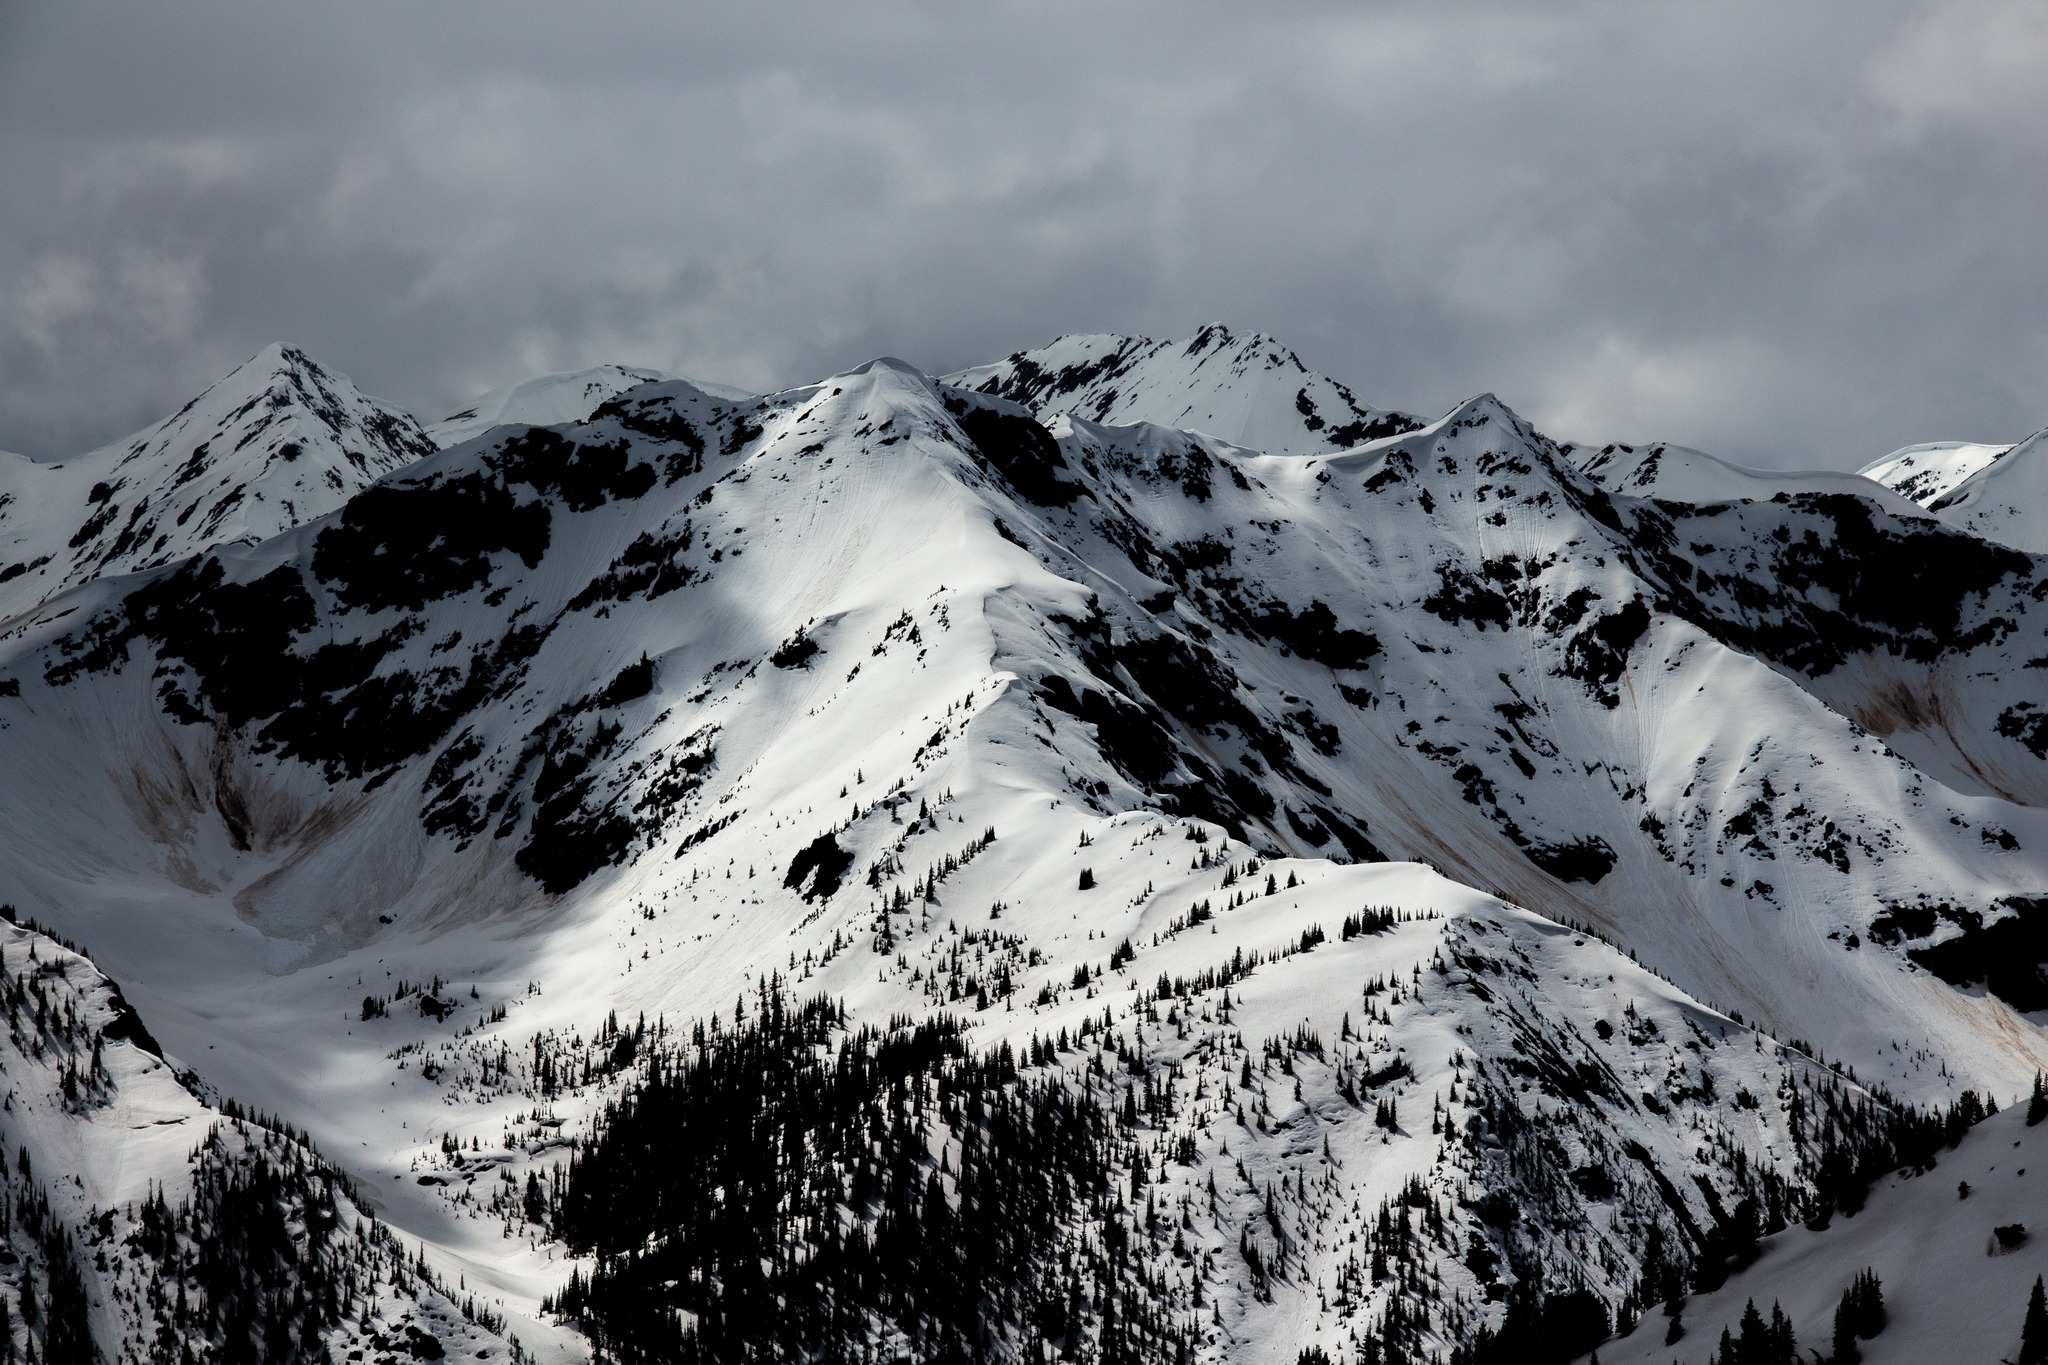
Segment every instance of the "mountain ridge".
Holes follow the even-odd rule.
[[[1197,429],[1240,446],[1274,454],[1314,454],[1347,448],[1418,425],[1410,415],[1362,406],[1347,386],[1307,369],[1294,353],[1261,332],[1239,337],[1222,323],[1211,323],[1185,343],[1104,334],[1063,336],[1044,349],[1016,353],[1002,362],[945,376],[946,383],[1022,403],[1042,419],[1069,414],[1108,424],[1142,422],[1182,429]]]
[[[581,370],[546,374],[527,378],[487,393],[468,406],[429,425],[425,430],[441,449],[459,444],[499,425],[551,425],[583,421],[604,402],[641,383],[670,381],[679,377],[656,370],[626,365],[602,365]],[[755,395],[732,387],[700,381],[689,381],[705,391],[724,398],[749,398]]]
[[[2048,1058],[2026,972],[2048,848],[2040,670],[2045,564],[1872,495],[1798,489],[1710,504],[1618,494],[1491,394],[1345,449],[1261,454],[1213,433],[1046,411],[884,358],[810,385],[743,399],[668,380],[620,389],[580,421],[503,425],[393,471],[334,510],[267,540],[76,588],[0,626],[0,766],[55,774],[36,791],[0,790],[0,896],[91,944],[155,1033],[227,1093],[292,1117],[439,1270],[500,1300],[532,1347],[575,1357],[571,1320],[613,1349],[647,1327],[634,1305],[703,1314],[691,1276],[621,1277],[633,1226],[578,1223],[576,1181],[610,1105],[712,1056],[708,1044],[817,997],[846,1012],[817,1048],[950,1048],[896,1092],[929,1108],[932,1141],[893,1172],[830,1166],[880,1202],[803,1194],[864,1238],[968,1216],[970,1151],[1039,1170],[976,1123],[1040,1084],[1102,1136],[1052,1253],[971,1312],[865,1301],[833,1349],[939,1350],[968,1324],[1010,1356],[1038,1341],[1102,1358],[1486,1357],[1544,1322],[1580,1342],[1729,1273],[1754,1238],[1850,1204],[1881,1171],[1920,1160],[1971,1091],[2013,1095]],[[1063,1246],[1087,1281],[1055,1323],[1014,1316]],[[1229,387],[1296,373],[1221,363],[1211,414],[1266,412]],[[810,1232],[769,1219],[775,1276],[808,1275]],[[668,1161],[661,1188],[696,1199],[691,1170]],[[1189,407],[1188,368],[1159,401]]]

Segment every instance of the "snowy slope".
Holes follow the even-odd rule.
[[[1996,462],[2011,450],[2012,446],[1962,442],[1933,442],[1906,446],[1856,471],[1862,476],[1881,483],[1912,501],[1924,506],[1943,496],[1965,480]]]
[[[2025,1126],[2023,1105],[2017,1104],[1973,1129],[1928,1172],[1890,1176],[1871,1190],[1867,1206],[1853,1217],[1837,1217],[1822,1231],[1797,1226],[1767,1240],[1757,1261],[1717,1291],[1687,1299],[1681,1315],[1686,1334],[1675,1345],[1663,1343],[1670,1323],[1661,1315],[1650,1316],[1632,1338],[1600,1347],[1602,1362],[1705,1362],[1724,1328],[1736,1328],[1745,1304],[1753,1300],[1764,1313],[1776,1302],[1792,1317],[1802,1350],[1830,1351],[1834,1307],[1859,1271],[1872,1268],[1880,1281],[1888,1320],[1881,1334],[1857,1344],[1868,1365],[1907,1365],[1929,1361],[1996,1361],[2016,1358],[2027,1295],[2043,1268],[2042,1241],[2048,1237],[2048,1125]],[[2000,1244],[1994,1229],[2014,1224],[2027,1229],[2027,1240],[2010,1250]]]
[[[425,428],[438,447],[448,448],[502,425],[549,426],[586,420],[599,405],[642,383],[667,381],[676,378],[654,370],[631,366],[605,365],[579,371],[554,373],[524,379],[485,395],[470,405]],[[745,400],[755,395],[723,385],[691,380],[695,386],[717,397]]]
[[[0,620],[92,578],[169,564],[224,540],[265,538],[330,511],[377,478],[431,452],[435,446],[411,417],[368,398],[297,350],[273,344],[161,422],[125,440],[61,463],[43,464],[0,452]]]
[[[1870,1065],[1901,1036],[2008,1087],[2037,1060],[2010,1052],[1997,1002],[1966,1003],[1902,955],[1958,929],[1913,907],[1959,903],[1988,923],[2037,889],[2044,762],[2034,721],[2048,697],[2027,643],[2040,568],[1843,499],[1678,513],[1606,503],[1491,398],[1474,401],[1432,427],[1332,463],[1234,456],[1183,437],[1176,452],[1069,424],[1067,472],[1019,466],[1032,497],[1011,494],[923,377],[884,365],[753,408],[676,387],[568,439],[537,430],[390,484],[336,523],[192,569],[79,637],[87,652],[19,683],[31,709],[127,694],[139,670],[101,671],[136,646],[184,660],[187,681],[142,692],[179,751],[216,733],[207,712],[247,726],[255,787],[230,798],[254,822],[226,839],[256,845],[323,810],[319,839],[235,894],[244,911],[315,956],[362,937],[378,912],[465,918],[471,906],[577,887],[614,863],[668,847],[743,795],[724,775],[839,747],[849,719],[783,718],[795,698],[767,654],[798,639],[911,631],[935,602],[988,643],[951,691],[964,696],[1017,672],[998,712],[1079,717],[1084,752],[1055,738],[1063,786],[1089,786],[1102,808],[1150,804],[1215,820],[1278,852],[1422,855],[1524,903],[1600,924],[1699,994]],[[1842,592],[1838,578],[1932,553],[1953,561],[1933,599]],[[302,665],[251,684],[240,656],[274,658],[282,636],[223,632],[259,604],[265,620],[319,622]],[[654,674],[699,678],[694,705],[610,720],[605,687],[652,687]],[[872,667],[841,685],[883,716],[903,713],[901,684],[871,692]],[[458,549],[415,539],[446,517],[491,527]],[[1776,599],[1753,596],[1759,546],[1778,556]],[[237,858],[198,875],[232,887],[256,870]],[[330,781],[391,783],[338,808]],[[2003,681],[1990,690],[1951,677],[1990,669]],[[1937,695],[1937,726],[1907,704]],[[1899,952],[1856,952],[1873,931]],[[1931,1082],[1903,1060],[1895,1084]],[[186,771],[219,767],[193,750]]]
[[[2048,552],[2048,523],[2042,511],[2048,494],[2048,431],[2009,446],[1946,442],[1909,446],[1865,467],[1860,473],[1919,503],[1944,523],[1978,536],[2033,553]]]
[[[2008,452],[1927,504],[1929,510],[1945,523],[1988,539],[2035,553],[2048,552],[2048,431],[2043,431],[2010,448]]]
[[[1840,494],[1868,499],[1898,517],[1916,515],[1919,504],[1868,473],[1846,474],[1835,471],[1775,471],[1746,468],[1685,447],[1656,443],[1644,446],[1560,447],[1575,467],[1610,491],[1631,496],[1695,503],[1711,503],[1744,500],[1768,500],[1780,494],[1813,493]]]
[[[1018,402],[1042,419],[1067,414],[1109,424],[1149,423],[1201,432],[1238,446],[1281,455],[1320,454],[1416,427],[1409,415],[1362,406],[1347,386],[1308,370],[1292,352],[1263,333],[1239,337],[1221,323],[1208,325],[1185,343],[1109,335],[1067,335],[1042,348],[1016,354],[999,363],[946,376],[946,383]]]
[[[1041,428],[1018,407],[883,360],[786,393],[738,401],[677,381],[635,387],[573,425],[503,428],[390,476],[317,523],[136,578],[91,583],[10,624],[0,641],[0,770],[51,776],[0,787],[0,895],[91,944],[167,1044],[223,1092],[288,1116],[468,1282],[528,1314],[578,1265],[503,1193],[556,1166],[599,1102],[628,1079],[606,1017],[702,1021],[773,976],[872,1022],[957,1012],[978,1047],[1075,1037],[1043,1074],[1109,1105],[1146,1101],[1114,1160],[1118,1182],[1184,1213],[1145,1228],[1140,1266],[1202,1358],[1286,1361],[1372,1333],[1440,1349],[1504,1318],[1512,1284],[1586,1285],[1613,1311],[1642,1309],[1753,1214],[1766,1227],[1827,1206],[1825,1131],[1880,1155],[1910,1136],[1895,1110],[1811,1059],[1816,1052],[1913,1103],[1948,1104],[1966,1086],[2008,1097],[2048,1058],[2027,960],[2048,847],[2042,561],[1838,492],[1698,506],[1613,495],[1490,396],[1337,455],[1259,455],[1212,433],[1064,415]]]
[[[248,1358],[251,1343],[267,1362],[337,1359],[395,1348],[413,1357],[477,1361],[503,1356],[507,1343],[500,1319],[473,1301],[459,1305],[368,1210],[359,1194],[285,1127],[221,1111],[195,1093],[200,1083],[167,1060],[144,1022],[89,960],[33,928],[0,924],[0,994],[7,998],[8,1026],[0,1051],[7,1092],[0,1119],[8,1216],[0,1225],[0,1298],[8,1327],[2,1350],[48,1360],[85,1359],[61,1347],[88,1332],[105,1360]],[[28,1296],[39,1300],[41,1312],[23,1311]],[[544,1348],[555,1334],[539,1329]]]

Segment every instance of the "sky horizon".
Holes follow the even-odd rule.
[[[160,419],[273,340],[292,344],[427,422],[519,377],[615,361],[763,390],[818,378],[886,353],[940,374],[1083,331],[1183,338],[1210,320],[1270,334],[1371,403],[1432,416],[1488,390],[1561,440],[1679,443],[1761,467],[1852,468],[1922,440],[2016,441],[2048,423],[2048,138],[2048,8],[2016,3],[1671,7],[1455,5],[1426,8],[990,5],[967,12],[914,3],[662,6],[630,1],[573,15],[542,5],[378,4],[304,11],[219,0],[159,11],[29,0],[0,10],[0,450],[59,460]]]

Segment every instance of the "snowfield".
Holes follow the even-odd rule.
[[[217,1351],[230,1329],[165,1310],[180,1254],[239,1204],[200,1201],[169,1241],[136,1211],[256,1156],[303,1173],[277,1186],[291,1237],[340,1289],[282,1351],[408,1351],[414,1329],[468,1358],[662,1358],[730,1338],[727,1314],[778,1303],[791,1357],[1355,1361],[1661,1356],[1665,1304],[1681,1298],[1692,1360],[1764,1285],[1816,1348],[1847,1278],[1874,1264],[1896,1315],[1866,1358],[1904,1360],[1981,1295],[1986,1349],[2017,1349],[2016,1254],[1983,1273],[1983,1215],[2035,1187],[1995,1174],[2047,1049],[2048,560],[1940,506],[1988,475],[2032,469],[2034,441],[1935,495],[1883,476],[1758,474],[1676,447],[1562,447],[1488,394],[1431,421],[1368,407],[1270,341],[1214,327],[1184,344],[1083,336],[939,381],[891,359],[763,397],[619,367],[520,383],[422,432],[308,514],[48,583],[0,631],[0,902],[92,952],[12,929],[1,960],[60,959],[82,1023],[17,1029],[8,1074],[35,1103],[0,1112],[0,1138],[50,1178],[103,1353],[158,1339]],[[786,1142],[772,1200],[706,1195],[708,1172]],[[86,1091],[64,1081],[115,1018],[114,981],[151,1038],[103,1041]],[[1063,1190],[1025,1237],[991,1203]],[[1898,1259],[1918,1238],[1944,1267],[1916,1279]],[[275,1289],[255,1257],[212,1283]]]
[[[1934,442],[1909,445],[1864,467],[1858,473],[1923,506],[1945,495],[1959,484],[2004,456],[2013,447],[1963,442]]]
[[[1687,1300],[1680,1317],[1686,1332],[1678,1343],[1666,1345],[1669,1319],[1654,1316],[1629,1340],[1600,1347],[1602,1362],[1704,1361],[1717,1345],[1722,1328],[1735,1328],[1746,1303],[1781,1304],[1797,1325],[1801,1342],[1827,1351],[1834,1307],[1859,1271],[1875,1270],[1882,1287],[1888,1319],[1882,1333],[1857,1345],[1870,1364],[2016,1359],[2027,1296],[2043,1265],[2041,1250],[2048,1218],[2048,1125],[2025,1126],[2024,1105],[2011,1107],[1976,1127],[1929,1172],[1889,1176],[1872,1188],[1867,1206],[1852,1218],[1838,1217],[1820,1231],[1797,1226],[1767,1240],[1757,1261],[1718,1290]],[[1999,1226],[2025,1228],[2025,1239],[2008,1248],[1996,1234]]]

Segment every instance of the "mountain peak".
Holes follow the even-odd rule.
[[[188,408],[217,399],[239,395],[244,398],[279,393],[310,405],[323,406],[355,391],[349,379],[326,370],[305,350],[280,342],[271,342],[188,403]]]
[[[2048,482],[2048,430],[2040,431],[1999,453],[1946,492],[1927,501],[1927,510],[1945,523],[1979,536],[2035,554],[2048,554]]]
[[[943,382],[1021,403],[1043,420],[1064,414],[1111,426],[1143,422],[1201,432],[1229,443],[1275,455],[1324,454],[1421,426],[1413,416],[1364,406],[1346,385],[1308,370],[1291,350],[1261,333],[1239,335],[1221,322],[1208,324],[1182,343],[1106,334],[1069,335],[1035,351],[1018,352],[1002,362],[946,376]]]
[[[1929,505],[1978,472],[1999,460],[2012,450],[2013,446],[1952,441],[1911,444],[1857,470],[1860,475],[1881,483],[1922,506]]]
[[[580,370],[547,373],[523,379],[484,394],[465,407],[426,427],[427,432],[441,449],[454,446],[501,425],[551,426],[584,420],[604,402],[640,384],[670,380],[677,376],[644,367],[607,364]],[[699,383],[698,387],[722,397],[739,397],[739,391]]]
[[[274,371],[279,369],[304,370],[321,373],[321,368],[304,349],[278,341],[274,341],[261,349],[233,373],[237,374],[252,369],[262,368]]]
[[[930,377],[918,368],[899,358],[885,355],[872,359],[833,378],[841,378],[887,374],[894,374],[928,388],[931,384]]]
[[[11,462],[0,471],[0,619],[92,578],[166,565],[222,540],[263,539],[332,510],[358,489],[434,451],[432,440],[410,415],[364,396],[345,376],[326,370],[299,348],[273,342],[170,415],[135,435],[57,465]]]

